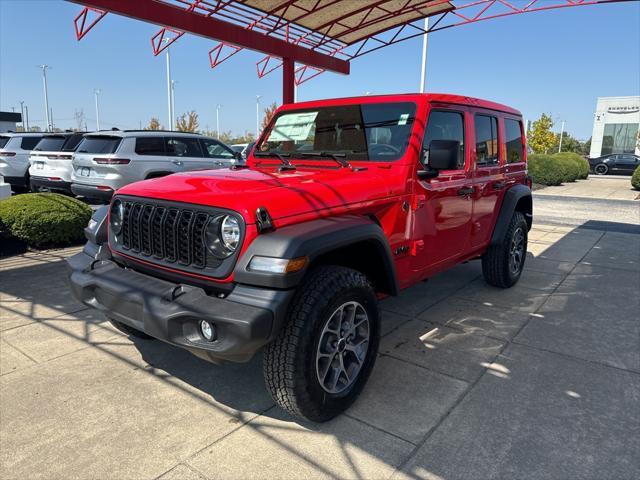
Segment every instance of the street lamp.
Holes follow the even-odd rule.
[[[100,131],[99,110],[99,106],[98,97],[101,92],[102,91],[98,89],[94,89],[95,104],[96,114],[96,131]]]
[[[171,80],[171,106],[172,118],[176,119],[175,118],[175,86],[177,82],[173,80]]]
[[[169,122],[169,128],[172,132],[174,129],[174,117],[172,95],[172,82],[171,77],[170,54],[170,48],[168,45],[165,50],[166,50],[166,61],[167,83],[168,108]],[[168,38],[163,38],[163,42],[168,43],[172,40]]]
[[[563,138],[565,126],[565,120],[562,120],[561,125],[561,129],[559,143],[558,153],[561,153],[562,146],[563,142]]]
[[[38,66],[42,69],[43,77],[44,94],[45,106],[45,115],[47,124],[46,127],[46,131],[50,131],[51,126],[49,102],[48,101],[48,88],[47,83],[46,70],[51,67],[45,64]]]
[[[217,135],[218,141],[220,138],[220,132],[219,115],[219,111],[222,106],[221,104],[217,104],[216,107],[216,125]]]
[[[256,95],[256,140],[257,140],[260,134],[260,117],[259,108],[261,95]]]
[[[427,16],[424,20],[424,26],[425,34],[423,35],[422,58],[421,70],[420,93],[424,93],[426,86],[426,68],[427,54],[428,40],[428,36],[429,24],[429,19]]]
[[[23,131],[27,132],[26,131],[25,127],[24,106],[24,101],[20,101],[21,111],[21,119]]]

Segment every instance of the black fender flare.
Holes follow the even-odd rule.
[[[376,247],[380,255],[376,259],[382,268],[388,284],[388,294],[398,295],[399,287],[393,257],[386,237],[381,227],[369,218],[358,216],[342,216],[333,218],[319,219],[288,226],[260,235],[254,240],[239,260],[234,271],[234,281],[243,284],[282,289],[295,288],[301,281],[312,262],[324,254],[361,242],[368,242]],[[303,270],[295,273],[279,274],[250,271],[248,267],[253,256],[262,256],[291,259],[301,257],[308,257],[309,261]]]
[[[491,241],[491,245],[496,245],[502,242],[517,206],[522,199],[527,199],[526,207],[523,212],[526,218],[529,230],[531,229],[532,223],[532,193],[528,186],[521,184],[516,184],[506,191],[494,229]]]

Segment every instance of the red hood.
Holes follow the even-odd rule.
[[[300,167],[294,171],[279,172],[275,169],[246,169],[234,171],[227,169],[181,173],[131,184],[120,189],[116,193],[225,208],[240,212],[247,223],[254,223],[255,209],[265,206],[274,220],[315,211],[339,208],[349,204],[362,203],[400,193],[399,189],[403,189],[405,182],[396,182],[395,188],[392,179],[397,178],[397,173],[388,165],[382,166],[373,165],[365,170],[355,171],[345,168],[333,169]]]

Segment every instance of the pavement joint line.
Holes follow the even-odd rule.
[[[481,374],[473,382],[469,383],[467,388],[446,412],[440,418],[432,428],[427,432],[423,438],[414,449],[400,465],[393,472],[392,477],[399,471],[401,471],[426,443],[433,434],[485,376],[489,370],[486,366]],[[533,316],[529,315],[527,319],[512,337],[512,340],[505,341],[500,350],[494,357],[493,361],[501,355],[509,345],[516,344],[514,340],[530,322]],[[569,273],[569,275],[573,272],[578,264],[592,251],[594,246],[604,237],[605,233],[603,232],[592,246],[574,266]],[[566,279],[557,285],[537,309],[532,313],[537,313],[546,303],[549,299],[565,281]]]
[[[31,360],[37,365],[41,364],[42,362],[37,361],[36,359],[32,357],[21,349],[10,342],[5,338],[1,339],[10,346]],[[9,372],[7,373],[11,373],[13,372]]]
[[[515,345],[542,352],[549,353],[560,356],[564,358],[579,362],[583,362],[599,366],[613,369],[637,375],[640,375],[640,371],[616,366],[598,361],[575,356],[566,353],[548,349],[520,342],[514,340],[510,342]]]
[[[414,448],[417,444],[411,441],[404,438],[399,435],[372,424],[364,420],[355,417],[349,414],[348,410],[345,412],[340,415],[349,418],[353,420],[369,427],[373,429],[388,435],[414,446]]]
[[[441,375],[458,381],[461,381],[467,384],[472,383],[469,381],[451,374],[435,370],[427,366],[423,365],[401,358],[397,357],[390,353],[378,353],[379,357],[383,358],[388,357],[400,362],[417,367],[435,374]],[[440,347],[451,352],[452,350],[442,347]],[[499,352],[494,359],[500,354]]]
[[[194,467],[185,463],[184,461],[180,461],[156,477],[155,476],[154,480],[158,480],[165,475],[182,465],[184,467],[196,474],[208,480],[212,478],[204,474],[198,470]]]
[[[0,336],[6,332],[12,331],[21,328],[30,326],[36,324],[41,324],[46,321],[55,320],[66,315],[71,315],[76,314],[82,312],[86,310],[90,310],[90,307],[85,307],[69,312],[65,312],[60,314],[53,317],[49,317],[41,319],[31,319],[32,321],[26,324],[18,325],[0,331]],[[12,311],[12,313],[31,318],[19,312]],[[6,309],[6,307],[0,307],[0,310],[4,308]]]

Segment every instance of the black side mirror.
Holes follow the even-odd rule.
[[[235,152],[234,150],[234,157],[236,161],[242,161],[244,160],[241,152]]]
[[[429,146],[429,158],[428,165],[431,169],[440,170],[454,170],[458,168],[458,163],[460,148],[460,142],[451,140],[433,140]]]

